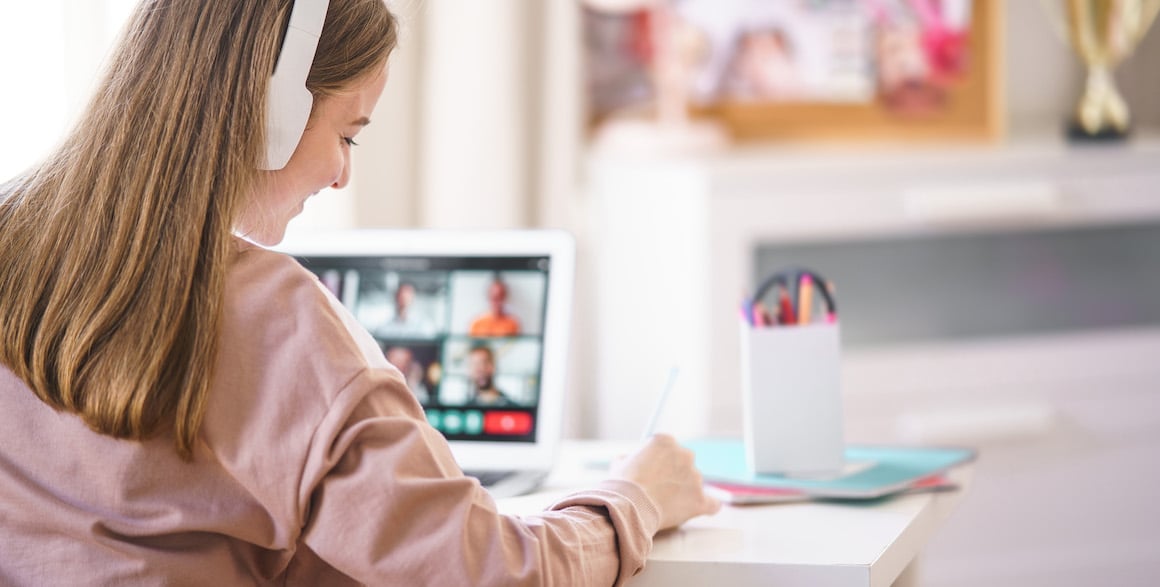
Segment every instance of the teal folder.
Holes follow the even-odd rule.
[[[785,490],[802,493],[812,497],[854,499],[871,499],[907,490],[917,481],[946,471],[953,467],[973,460],[976,454],[973,449],[956,447],[854,446],[848,446],[845,451],[846,468],[843,473],[825,477],[802,477],[779,475],[752,474],[748,469],[743,442],[738,439],[700,439],[682,443],[695,453],[696,464],[707,482],[760,489]]]

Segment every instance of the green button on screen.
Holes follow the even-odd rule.
[[[481,411],[473,410],[467,412],[465,416],[464,430],[467,434],[474,435],[480,435],[483,431],[483,423],[484,419]]]
[[[443,432],[450,434],[458,434],[463,431],[464,419],[462,412],[452,410],[446,412],[443,416]]]

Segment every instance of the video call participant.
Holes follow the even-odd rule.
[[[496,368],[494,354],[491,348],[485,345],[478,345],[469,350],[468,361],[468,367],[471,386],[471,395],[469,399],[469,403],[482,406],[509,406],[515,403],[496,387],[494,380]]]
[[[425,381],[425,370],[423,366],[415,357],[412,349],[404,346],[393,346],[388,348],[385,354],[388,361],[402,372],[407,381],[407,385],[422,405],[429,403],[429,391]]]
[[[392,316],[377,331],[382,335],[404,337],[428,338],[436,335],[436,328],[432,320],[414,308],[414,304],[417,292],[415,285],[411,282],[401,281],[397,286],[394,297],[395,306]]]
[[[492,337],[515,336],[519,334],[521,330],[519,320],[514,316],[507,312],[505,305],[508,295],[507,285],[498,277],[489,284],[487,291],[488,303],[490,307],[488,312],[476,318],[470,325],[469,334],[475,337]]]

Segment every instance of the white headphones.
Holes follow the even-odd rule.
[[[295,0],[292,5],[290,19],[275,70],[269,85],[267,108],[266,151],[265,161],[259,168],[266,170],[278,170],[285,167],[298,145],[305,129],[313,106],[313,97],[305,84],[312,65],[329,5],[329,0]]]

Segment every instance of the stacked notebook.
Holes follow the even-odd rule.
[[[869,446],[848,446],[845,452],[846,467],[841,471],[827,476],[794,476],[755,474],[750,472],[746,463],[744,445],[740,439],[703,439],[683,443],[696,454],[696,463],[704,477],[707,489],[721,500],[733,504],[773,503],[821,499],[868,500],[904,493],[953,489],[955,485],[945,474],[954,467],[972,461],[976,454],[974,449],[935,447]]]

